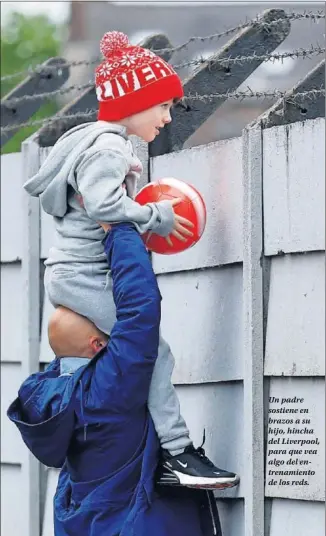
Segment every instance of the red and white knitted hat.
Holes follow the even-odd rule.
[[[96,76],[95,81],[97,98],[99,102],[98,120],[116,121],[148,109],[169,100],[183,97],[183,89],[181,80],[169,64],[149,50],[130,44],[127,36],[121,32],[114,31],[104,34],[100,44],[100,49],[105,59],[95,70]]]

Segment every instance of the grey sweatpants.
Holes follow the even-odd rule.
[[[62,305],[90,319],[102,332],[109,334],[116,320],[115,307],[112,291],[112,280],[105,264],[89,263],[63,263],[46,267],[44,280],[45,288],[50,301],[54,307]],[[189,436],[189,431],[184,420],[181,415],[179,401],[171,379],[174,366],[174,358],[166,341],[160,336],[158,355],[153,372],[148,399],[148,407],[162,447],[172,452],[182,449],[191,443]]]

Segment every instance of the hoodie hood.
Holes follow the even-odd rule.
[[[29,179],[24,185],[24,189],[32,196],[40,198],[44,211],[53,216],[58,217],[62,217],[66,214],[68,207],[68,186],[74,183],[74,171],[84,155],[86,150],[93,146],[97,139],[104,134],[117,134],[128,140],[125,127],[103,121],[98,121],[94,123],[85,123],[73,128],[63,135],[56,143],[36,175]]]
[[[66,374],[60,375],[60,360],[56,359],[45,371],[33,374],[24,382],[18,392],[18,396],[10,406],[7,412],[8,417],[18,428],[26,445],[29,449],[40,462],[49,467],[61,468],[66,458],[75,424],[74,401],[73,393],[85,369],[85,365],[72,375]]]

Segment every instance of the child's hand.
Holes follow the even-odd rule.
[[[172,235],[185,243],[186,239],[183,235],[191,237],[193,236],[193,233],[185,227],[185,225],[189,227],[194,227],[194,224],[189,220],[175,213],[174,212],[175,221],[173,230],[170,235],[165,238],[168,244],[172,247],[173,245],[170,236]],[[181,198],[177,198],[172,201],[173,207],[181,202],[182,200]]]
[[[103,229],[105,233],[109,230],[111,230],[111,225],[107,223],[99,222],[98,223]]]

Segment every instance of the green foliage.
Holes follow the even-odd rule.
[[[1,29],[1,77],[32,68],[52,57],[60,55],[61,44],[65,28],[52,23],[48,17],[43,15],[31,16],[27,16],[17,12],[13,12],[6,23]],[[23,128],[18,132],[11,139],[2,149],[2,153],[20,152],[21,148],[21,142],[37,130],[40,126]],[[57,104],[53,101],[47,101],[29,120],[44,119],[42,118],[51,117],[57,110]],[[22,75],[11,79],[1,82],[1,98],[6,95],[15,87],[25,79],[27,75]]]

